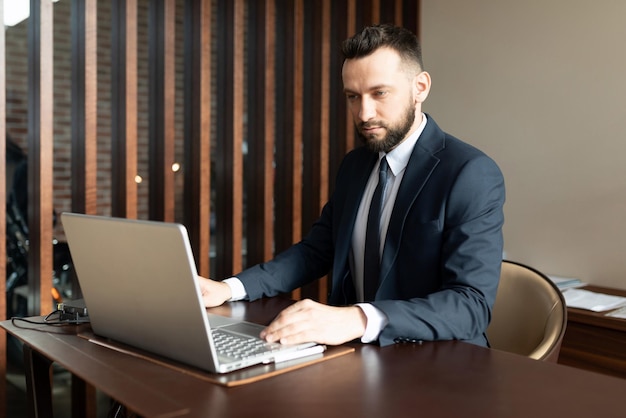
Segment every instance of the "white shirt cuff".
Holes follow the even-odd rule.
[[[233,277],[223,280],[223,282],[230,286],[231,292],[231,297],[228,301],[236,301],[245,299],[248,297],[247,292],[244,287],[240,280],[236,277]]]
[[[384,313],[369,303],[359,303],[355,305],[362,309],[367,318],[366,328],[361,340],[362,343],[369,343],[377,340],[380,333],[388,323],[388,318]]]

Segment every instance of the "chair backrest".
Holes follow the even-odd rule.
[[[487,331],[487,336],[492,348],[523,355],[534,359],[557,362],[558,357],[567,322],[567,310],[564,298],[559,289],[542,273],[528,266],[519,263],[508,261],[503,261],[500,281],[492,314],[492,319]]]

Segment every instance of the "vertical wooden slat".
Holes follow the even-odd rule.
[[[274,217],[273,204],[275,172],[274,165],[275,127],[275,60],[276,56],[275,51],[275,5],[274,0],[266,0],[265,11],[265,53],[266,61],[264,82],[265,100],[264,104],[265,114],[264,119],[266,119],[264,133],[265,140],[264,159],[264,193],[263,202],[265,209],[263,222],[264,230],[263,259],[269,259],[273,253],[274,239],[273,229]]]
[[[384,1],[378,0],[379,4],[379,23],[402,25],[402,6],[403,0],[388,0]]]
[[[306,11],[312,15],[306,21],[309,26],[305,31],[308,40],[304,45],[311,45],[306,49],[305,65],[307,81],[304,85],[305,97],[304,112],[307,116],[308,128],[303,131],[304,151],[304,158],[303,189],[309,191],[303,194],[303,216],[302,233],[306,234],[315,220],[319,217],[322,208],[328,199],[329,163],[329,134],[330,60],[330,33],[325,23],[330,21],[330,1],[322,0],[314,3],[313,8]],[[325,303],[327,296],[327,276],[302,288],[300,297],[310,297]]]
[[[95,214],[97,209],[97,55],[97,0],[72,0],[72,135],[72,208],[73,212]]]
[[[7,369],[7,344],[6,331],[0,334],[0,416],[6,416],[7,404],[6,394],[7,386],[5,377]],[[0,121],[6,121],[6,54],[5,27],[0,30]],[[6,182],[2,181],[0,184],[0,233],[2,237],[6,236]],[[4,122],[0,124],[0,172],[6,173],[6,125]],[[0,280],[0,315],[0,320],[6,320],[6,277]],[[0,243],[0,267],[6,271],[6,239],[2,239]],[[4,2],[0,2],[0,21],[4,22]]]
[[[331,21],[332,45],[330,51],[330,88],[331,96],[329,106],[331,116],[329,123],[331,136],[329,158],[329,193],[332,193],[336,174],[344,155],[354,147],[355,141],[353,121],[346,103],[341,74],[343,63],[343,58],[340,51],[341,43],[348,37],[354,35],[356,23],[356,0],[347,0],[347,1],[331,3]]]
[[[242,228],[243,184],[242,150],[244,127],[243,121],[244,109],[244,41],[245,5],[244,0],[221,0],[218,6],[220,10],[220,40],[218,84],[218,109],[219,118],[216,157],[216,218],[217,222],[216,237],[216,274],[220,277],[228,276],[241,270],[242,266]]]
[[[320,83],[321,75],[319,65],[321,57],[319,43],[320,24],[319,2],[311,2],[305,1],[302,5],[303,26],[302,35],[302,41],[296,41],[296,51],[301,50],[302,66],[302,74],[298,76],[307,83],[302,83],[301,103],[302,107],[300,114],[306,115],[306,129],[300,130],[302,149],[301,188],[307,192],[301,193],[300,236],[306,234],[319,214],[317,201],[319,197],[319,174],[320,161],[324,158],[319,152],[319,142]],[[299,298],[314,298],[317,291],[318,281],[304,285],[299,291]]]
[[[28,273],[29,283],[28,310],[31,315],[47,313],[52,311],[51,283],[53,267],[52,246],[53,206],[52,202],[53,178],[53,45],[53,23],[52,2],[45,0],[30,0],[29,43],[28,141],[29,145],[28,162],[28,182],[29,256]]]
[[[237,272],[242,269],[243,229],[243,148],[244,129],[243,116],[244,114],[244,50],[245,0],[231,0],[232,10],[229,14],[229,20],[232,26],[229,32],[231,31],[233,55],[229,63],[232,69],[232,79],[229,83],[229,90],[232,89],[232,104],[229,111],[227,122],[230,126],[231,133],[227,137],[227,141],[232,141],[231,154],[228,159],[231,165],[232,191],[231,199],[233,222],[230,239],[232,255],[232,261],[227,272]]]
[[[112,0],[112,35],[111,102],[112,142],[111,147],[112,153],[111,174],[112,194],[111,211],[114,216],[133,218],[137,218],[137,186],[135,182],[135,176],[137,172],[137,21],[137,5],[136,0]]]
[[[304,9],[302,0],[294,0],[293,19],[293,45],[294,49],[293,56],[293,108],[292,113],[293,123],[292,132],[293,138],[292,153],[291,157],[293,162],[292,171],[292,196],[294,213],[293,220],[292,242],[300,241],[302,226],[301,212],[302,192],[302,154],[303,104],[303,87],[304,83],[303,72],[304,67],[303,58],[303,49],[302,47],[304,35]]]
[[[379,2],[376,0],[358,0],[358,6],[355,10],[356,24],[356,31],[360,31],[366,26],[377,23],[380,15],[379,12]]]
[[[249,23],[248,28],[248,38],[250,42],[248,61],[248,123],[247,129],[248,149],[245,167],[246,179],[246,236],[247,248],[246,265],[250,266],[271,259],[273,250],[273,229],[274,213],[273,209],[274,171],[275,96],[275,5],[274,0],[248,2]]]
[[[371,0],[371,21],[366,24],[373,24],[384,23],[382,22],[381,21],[381,16],[380,9],[381,7],[380,0]]]
[[[303,62],[304,16],[304,9],[303,0],[293,0],[293,8],[292,12],[293,26],[293,60],[292,64],[293,72],[292,110],[291,117],[293,117],[291,155],[292,167],[292,202],[291,207],[293,208],[292,221],[292,233],[291,240],[293,244],[302,238],[302,148],[303,108],[303,70],[304,66]],[[292,292],[293,299],[301,299],[301,290],[297,289]]]
[[[355,147],[355,129],[352,118],[345,100],[345,97],[342,92],[342,101],[345,106],[345,116],[347,123],[346,133],[345,138],[347,151]],[[354,35],[357,29],[356,24],[356,0],[348,0],[348,9],[347,18],[345,25],[347,32],[345,38]]]
[[[403,23],[403,0],[395,0],[394,9],[395,14],[394,15],[393,23],[396,25],[401,26]]]
[[[150,149],[149,170],[149,185],[150,189],[149,202],[150,219],[174,222],[174,174],[172,167],[175,157],[175,87],[175,44],[176,0],[156,0],[149,3],[149,73],[150,80],[149,121],[149,145]]]
[[[419,26],[420,28],[419,21],[421,4],[420,0],[410,1],[404,0],[402,6],[402,25],[406,28],[410,30],[418,36],[418,38],[420,37]]]
[[[276,0],[276,90],[275,94],[276,100],[275,175],[274,208],[276,221],[274,226],[275,248],[276,253],[283,251],[292,244],[293,215],[295,211],[292,207],[293,200],[291,196],[292,184],[292,173],[293,121],[292,115],[293,103],[293,96],[291,92],[294,88],[293,56],[294,46],[293,38],[294,26],[292,16],[293,1],[289,0]]]
[[[395,0],[387,1],[382,1],[378,0],[378,18],[375,23],[387,24],[389,23],[393,24],[395,17]]]
[[[212,40],[211,36],[212,0],[187,0],[185,4],[185,38],[184,42],[185,78],[185,119],[184,124],[185,148],[184,171],[185,223],[188,229],[199,273],[206,278],[210,275],[210,208],[211,134],[211,50]]]
[[[274,165],[275,127],[275,60],[276,56],[275,51],[276,44],[275,39],[275,5],[274,0],[267,0],[265,7],[265,57],[266,57],[264,82],[265,100],[264,104],[265,114],[264,119],[266,119],[264,133],[265,140],[264,159],[264,205],[265,209],[263,222],[264,228],[263,258],[268,260],[271,256],[274,248],[274,238],[273,229],[274,217],[273,204],[275,172]]]
[[[320,192],[318,198],[318,214],[321,210],[329,198],[329,163],[330,141],[329,124],[330,116],[329,112],[330,104],[330,60],[331,49],[330,44],[330,31],[322,30],[318,39],[321,45],[321,58],[319,71],[321,72],[320,86],[319,123],[320,129],[319,152],[322,157],[320,163]],[[329,22],[331,17],[331,9],[330,0],[322,0],[320,5],[321,9],[321,15],[320,26],[323,26],[325,22]],[[327,303],[328,285],[328,277],[324,277],[320,281],[318,286],[317,299],[323,303]]]

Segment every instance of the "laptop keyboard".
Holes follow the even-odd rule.
[[[261,339],[232,333],[221,329],[213,329],[212,333],[217,353],[234,359],[245,359],[259,356],[278,351],[282,348],[281,344],[277,343],[270,343],[266,342]]]

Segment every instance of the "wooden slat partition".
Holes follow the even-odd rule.
[[[402,21],[396,23],[401,24],[411,31],[415,33],[420,37],[420,1],[414,1],[414,2],[404,0],[402,6]]]
[[[302,174],[303,76],[304,5],[302,0],[277,0],[276,5],[277,14],[276,29],[276,48],[277,78],[281,83],[276,92],[276,119],[275,168],[275,220],[275,251],[279,252],[301,239],[302,221]],[[300,290],[292,292],[293,298],[300,299]]]
[[[305,58],[303,79],[308,80],[303,85],[304,97],[308,99],[303,101],[303,114],[307,116],[308,127],[302,131],[303,153],[303,190],[308,191],[302,198],[302,236],[306,234],[314,221],[318,218],[324,204],[328,201],[329,181],[329,140],[330,70],[330,33],[327,29],[325,23],[330,21],[331,15],[330,0],[322,0],[317,3],[308,5],[305,33],[304,52]],[[327,298],[327,277],[323,277],[320,282],[304,286],[301,292],[301,297],[308,297],[325,302]]]
[[[171,167],[175,161],[175,95],[175,46],[176,0],[156,0],[149,3],[149,74],[150,80],[149,123],[150,168],[149,183],[150,190],[149,199],[150,219],[171,222],[175,221],[175,215],[174,172]]]
[[[242,152],[244,132],[244,48],[245,0],[217,0],[217,20],[218,44],[216,69],[218,86],[217,103],[216,146],[213,161],[217,174],[214,179],[216,205],[215,209],[217,226],[215,239],[216,249],[215,270],[217,276],[225,277],[242,269],[243,195],[243,159]]]
[[[247,34],[255,33],[254,39],[249,43],[247,59],[249,68],[253,68],[248,77],[247,101],[248,125],[248,150],[244,167],[245,175],[246,211],[245,215],[246,223],[245,233],[247,241],[246,265],[253,265],[269,259],[273,256],[274,232],[274,179],[275,113],[276,109],[274,93],[276,82],[276,53],[275,49],[276,37],[275,33],[276,13],[274,0],[263,0],[248,3],[248,18]]]
[[[72,5],[72,152],[72,211],[82,213],[95,214],[97,207],[97,96],[97,0],[73,0]]]
[[[185,154],[183,167],[184,171],[185,223],[187,225],[199,273],[205,277],[210,275],[210,236],[211,162],[211,87],[211,47],[212,15],[211,0],[186,0],[184,18],[185,33],[184,37],[185,85],[184,89],[185,97],[184,103],[186,117],[184,126]]]
[[[356,0],[349,0],[342,2],[331,2],[331,25],[330,82],[330,91],[331,97],[329,105],[329,112],[331,116],[328,121],[330,134],[329,155],[329,186],[332,190],[334,178],[343,157],[347,151],[353,148],[355,144],[354,127],[351,116],[346,105],[341,75],[341,70],[343,62],[341,56],[337,51],[342,41],[355,32],[356,22]]]
[[[52,2],[44,0],[31,0],[30,7],[29,36],[28,109],[28,176],[29,198],[28,202],[29,250],[28,279],[30,285],[28,301],[28,312],[34,316],[44,312],[51,312],[52,308],[51,290],[52,284],[50,279],[53,268],[52,242],[53,206],[52,201],[53,153],[53,25]]]
[[[96,214],[97,206],[97,107],[98,96],[97,75],[98,62],[97,57],[97,0],[73,0],[71,7],[72,47],[72,102],[71,106],[72,122],[71,130],[72,134],[72,183],[72,212]],[[72,397],[85,400],[74,405],[78,410],[72,410],[72,416],[83,416],[91,418],[95,416],[96,394],[94,387],[72,377]],[[75,275],[72,275],[72,295],[77,298],[82,296]]]
[[[132,218],[137,218],[137,186],[134,178],[137,172],[137,30],[137,0],[112,0],[112,24],[111,32],[112,36],[111,99],[111,110],[112,133],[111,144],[112,153],[111,164],[112,193],[111,212],[114,216]]]

